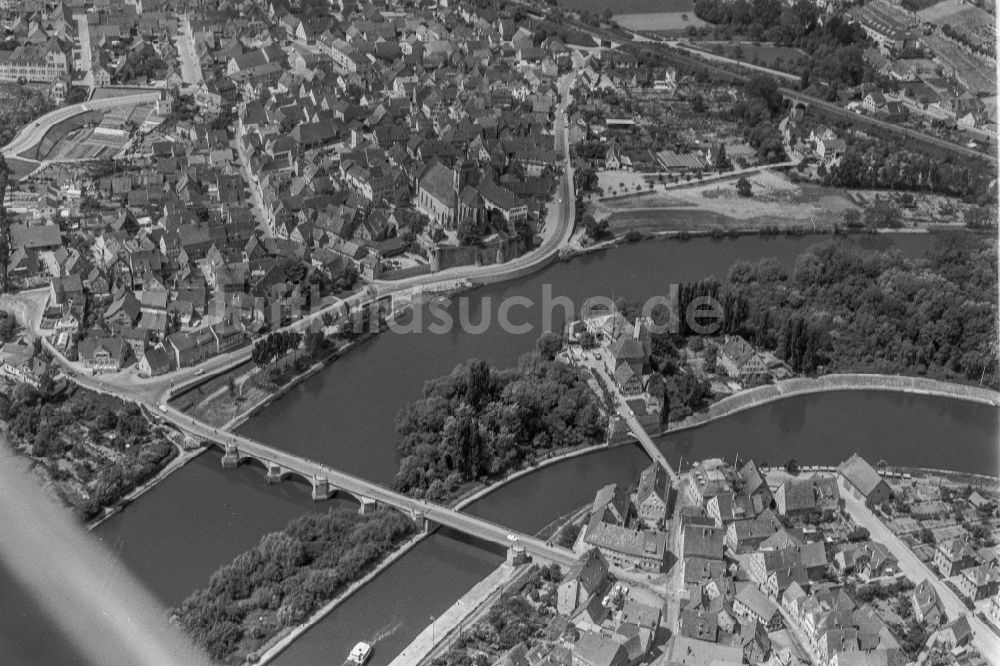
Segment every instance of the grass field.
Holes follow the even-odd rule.
[[[791,47],[760,45],[749,43],[695,43],[691,45],[696,48],[707,50],[722,56],[739,59],[744,62],[758,65],[772,69],[797,73],[808,60],[808,55],[802,50]]]
[[[563,9],[578,11],[585,11],[595,14],[600,14],[609,9],[617,16],[633,14],[640,14],[649,15],[661,13],[688,13],[693,19],[693,12],[694,4],[693,0],[558,0],[558,6]]]
[[[700,27],[708,24],[694,15],[693,11],[685,12],[669,12],[630,14],[615,14],[615,21],[624,28],[637,31],[651,31],[667,33],[673,33],[686,31],[688,27]]]

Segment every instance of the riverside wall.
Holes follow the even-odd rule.
[[[953,398],[1000,406],[1000,393],[986,388],[925,378],[890,375],[864,374],[832,374],[814,378],[794,378],[742,391],[712,404],[706,412],[692,415],[681,421],[669,424],[668,432],[680,431],[700,426],[720,418],[769,403],[799,395],[832,391],[857,390],[882,390]]]

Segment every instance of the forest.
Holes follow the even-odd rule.
[[[999,387],[997,363],[997,250],[995,241],[987,236],[965,232],[941,233],[933,248],[921,259],[909,260],[897,251],[880,252],[861,249],[853,243],[832,240],[813,246],[799,256],[790,275],[775,258],[736,262],[723,285],[714,278],[685,286],[681,291],[681,312],[685,300],[701,294],[717,298],[724,308],[723,334],[739,334],[756,346],[774,351],[798,373],[847,372],[913,375]]]
[[[727,40],[735,33],[755,42],[773,42],[779,46],[799,47],[810,56],[810,66],[802,73],[805,79],[818,79],[835,86],[852,86],[861,83],[865,74],[863,53],[866,37],[862,29],[838,16],[826,17],[820,22],[820,12],[815,3],[802,0],[787,5],[777,0],[696,0],[694,12],[699,18],[716,26]]]
[[[397,417],[397,432],[403,437],[398,447],[400,461],[394,484],[397,489],[417,497],[438,500],[454,495],[464,483],[484,478],[496,478],[527,463],[540,454],[556,449],[592,444],[604,437],[605,427],[599,402],[581,371],[550,359],[550,353],[537,351],[522,357],[516,368],[499,370],[480,360],[472,360],[458,366],[450,375],[426,382],[422,398],[406,406]],[[545,347],[544,335],[539,345]]]
[[[257,546],[239,555],[212,575],[207,587],[192,593],[173,613],[183,628],[216,661],[237,663],[285,628],[299,624],[365,574],[414,531],[414,525],[409,518],[396,511],[382,509],[366,516],[347,508],[305,515],[294,520],[283,530],[265,535]]]

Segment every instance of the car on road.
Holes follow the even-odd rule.
[[[167,408],[165,404],[161,403],[158,406],[159,410],[164,413],[168,412],[167,411]]]
[[[197,376],[199,376],[204,375],[205,371],[205,369],[204,368],[200,368],[196,370],[194,374]]]
[[[518,541],[519,537],[516,535],[508,532],[507,537],[506,537],[508,541],[514,542]]]

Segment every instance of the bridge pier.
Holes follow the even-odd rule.
[[[506,562],[511,565],[519,565],[524,564],[530,561],[530,558],[525,551],[524,547],[515,543],[509,547],[508,546]]]
[[[328,500],[336,490],[330,485],[328,480],[322,477],[314,476],[312,480],[312,499],[315,501]]]
[[[240,461],[238,448],[234,445],[226,445],[225,452],[221,460],[222,467],[225,469],[229,469],[237,467]]]
[[[423,511],[415,510],[411,512],[411,518],[421,531],[426,534],[430,532],[435,527],[435,523],[427,517]]]
[[[278,483],[282,481],[283,471],[279,465],[272,463],[267,463],[267,472],[266,479],[267,483],[272,484]]]
[[[373,513],[377,508],[377,504],[376,500],[364,497],[359,497],[360,505],[358,513],[362,515],[367,515]]]

